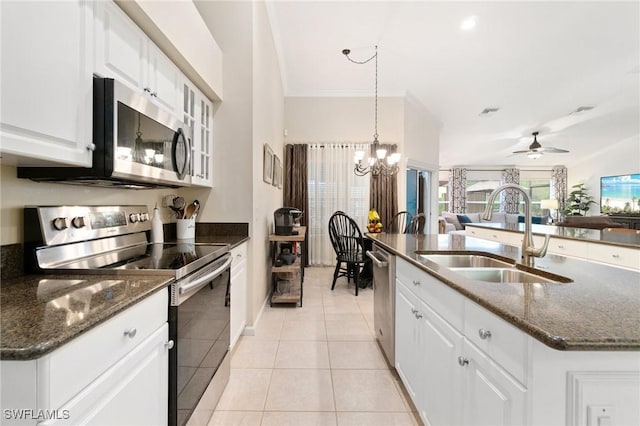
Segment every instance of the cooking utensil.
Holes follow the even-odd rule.
[[[195,218],[199,210],[200,206],[200,204],[198,200],[194,200],[191,204],[187,205],[185,209],[184,216],[185,219],[191,219]]]
[[[194,217],[194,214],[196,210],[196,208],[195,204],[191,203],[192,204],[187,205],[184,212],[184,218],[186,219],[190,219]]]

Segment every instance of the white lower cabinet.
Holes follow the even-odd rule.
[[[2,386],[1,404],[3,415],[2,425],[157,425],[166,424],[168,413],[168,351],[172,345],[168,340],[167,312],[168,308],[168,292],[164,288],[43,357],[27,361],[1,361],[2,375],[0,379]],[[12,410],[33,410],[20,418]]]
[[[463,336],[425,304],[420,302],[420,311],[423,315],[422,322],[424,333],[424,358],[420,364],[424,373],[423,381],[424,385],[423,403],[424,409],[421,415],[427,424],[442,425],[456,425],[461,424],[462,413],[457,402],[461,400],[463,385],[464,370],[456,363],[457,356],[463,352]],[[448,402],[444,405],[442,401]]]
[[[457,293],[453,295],[443,290],[453,290],[430,274],[398,257],[396,268],[396,369],[422,420],[428,425],[603,425],[640,425],[640,356],[634,351],[561,351],[550,348],[481,306]]]
[[[417,307],[417,298],[397,279],[396,290],[396,339],[395,344],[396,348],[395,367],[407,390],[421,415],[424,413],[424,407],[420,405],[421,399],[420,397],[423,393],[421,387],[424,382],[421,377],[423,373],[423,366],[421,360],[424,347],[424,335],[421,324],[416,317]]]
[[[458,365],[464,369],[463,402],[463,412],[464,416],[462,424],[467,425],[478,425],[507,426],[524,425],[526,388],[513,379],[511,375],[487,355],[465,338],[464,355],[460,355]]]
[[[233,259],[230,272],[231,276],[230,302],[231,304],[230,335],[231,339],[230,346],[233,347],[244,330],[246,325],[247,307],[247,288],[248,284],[247,265],[247,243],[244,243],[230,250]]]

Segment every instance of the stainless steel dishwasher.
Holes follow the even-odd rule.
[[[372,260],[373,266],[374,310],[374,324],[376,332],[377,341],[382,349],[388,363],[392,369],[395,365],[395,270],[396,260],[394,255],[384,250],[375,243],[372,251],[367,251],[367,256]]]

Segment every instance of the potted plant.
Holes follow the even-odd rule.
[[[593,200],[593,196],[588,194],[584,183],[580,183],[572,186],[574,190],[570,192],[565,204],[565,209],[561,212],[566,216],[585,216],[590,207],[591,204],[598,204]]]

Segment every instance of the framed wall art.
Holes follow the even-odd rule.
[[[274,155],[272,150],[270,146],[265,143],[263,147],[263,178],[264,182],[271,184],[273,181],[274,170],[273,169],[274,161],[273,159]]]
[[[276,155],[274,155],[273,164],[273,174],[272,185],[277,187],[278,188],[282,188],[283,177],[283,173],[282,164],[280,158]]]

